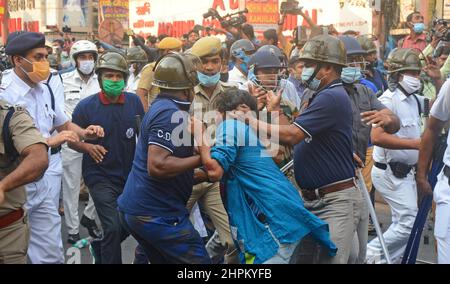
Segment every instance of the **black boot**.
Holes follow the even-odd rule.
[[[100,229],[98,228],[96,223],[95,220],[91,219],[90,219],[84,215],[83,215],[81,219],[80,224],[85,227],[88,231],[90,236],[95,239],[101,239],[102,237],[102,235]]]

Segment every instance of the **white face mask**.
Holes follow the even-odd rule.
[[[79,62],[79,66],[78,70],[85,75],[89,75],[93,72],[95,65],[95,64],[94,60],[84,60]]]
[[[403,75],[403,79],[402,80],[399,84],[403,87],[408,94],[412,94],[420,90],[421,86],[421,82],[420,79],[411,76],[405,75]]]

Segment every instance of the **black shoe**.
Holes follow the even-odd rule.
[[[88,231],[90,236],[95,239],[101,239],[102,237],[102,235],[100,229],[98,228],[96,223],[95,220],[90,219],[84,215],[83,215],[81,219],[80,224],[85,227]]]
[[[73,244],[72,245],[77,243],[80,239],[80,235],[78,233],[76,234],[69,234],[68,237],[67,241],[69,244]]]

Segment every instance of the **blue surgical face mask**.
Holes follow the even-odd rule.
[[[420,34],[424,32],[425,28],[425,24],[423,23],[415,23],[413,27],[413,31],[418,34]]]
[[[235,56],[244,62],[239,65],[239,66],[242,71],[246,74],[248,73],[248,64],[250,61],[250,57],[242,50],[240,50],[236,56]]]
[[[219,81],[221,76],[220,72],[212,76],[209,76],[197,71],[198,78],[202,86],[209,87],[215,86]]]
[[[310,67],[308,68],[304,68],[301,75],[303,83],[306,85],[306,82],[308,82],[315,72],[315,68],[314,67]],[[310,89],[314,91],[316,91],[318,90],[321,83],[321,80],[319,80],[316,78],[315,78],[306,86]]]
[[[362,76],[361,68],[359,67],[345,67],[347,68],[343,68],[341,76],[342,81],[346,83],[351,84],[361,80]]]

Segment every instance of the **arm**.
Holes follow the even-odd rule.
[[[68,145],[70,148],[80,153],[87,154],[89,154],[94,161],[98,164],[102,162],[104,157],[107,153],[108,152],[103,146],[99,145],[81,142],[69,142]]]
[[[287,45],[287,40],[285,36],[283,34],[283,29],[285,21],[285,20],[287,16],[286,14],[283,14],[281,19],[278,25],[277,33],[281,48],[282,49],[284,50]]]
[[[167,179],[178,175],[186,171],[192,170],[196,168],[201,166],[201,160],[199,155],[186,158],[180,158],[173,156],[171,152],[163,148],[156,145],[149,145],[148,151],[148,155],[147,170],[149,175],[156,178]]]
[[[149,107],[148,103],[148,99],[147,98],[149,91],[143,88],[138,88],[136,92],[136,94],[140,99],[142,104],[143,104],[145,112],[147,112]]]
[[[430,116],[427,126],[427,128],[424,133],[420,147],[418,164],[417,169],[416,180],[419,192],[420,192],[426,195],[432,194],[432,190],[430,185],[427,179],[427,174],[431,163],[434,147],[433,147],[436,143],[440,133],[444,126],[445,122],[441,121],[437,119],[432,116]]]
[[[392,111],[387,108],[385,108],[379,111],[376,110],[362,113],[361,116],[364,122],[368,125],[374,125],[374,128],[378,127],[382,127],[385,132],[389,134],[394,134],[398,132],[400,128],[400,119]]]
[[[152,52],[151,50],[141,39],[137,37],[134,34],[130,36],[133,38],[133,43],[137,46],[141,47],[145,52],[146,53],[148,58],[151,58],[152,56]]]
[[[419,150],[421,139],[404,139],[393,135],[386,132],[381,128],[373,128],[371,134],[372,143],[377,146],[388,149],[396,150],[409,149],[415,150]]]
[[[34,144],[24,149],[21,153],[21,158],[22,160],[16,169],[1,180],[0,181],[0,205],[4,198],[4,192],[7,192],[16,188],[34,181],[43,175],[48,166],[48,155],[47,148],[45,144]]]

